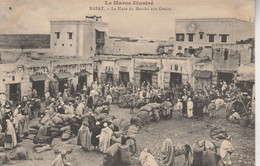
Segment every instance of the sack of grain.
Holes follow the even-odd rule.
[[[144,111],[151,112],[153,109],[153,107],[149,105],[146,105],[142,107],[138,110],[140,111]]]
[[[119,147],[120,143],[116,143],[114,144],[107,149],[104,153],[110,155],[111,156],[115,156],[119,149]]]
[[[120,160],[120,164],[123,165],[131,165],[132,163],[131,159],[131,155],[129,145],[121,145],[117,146],[119,147]]]
[[[59,117],[57,115],[53,117],[52,120],[55,124],[62,124],[63,122],[63,120]]]
[[[62,114],[58,114],[59,119],[60,118],[65,122],[66,122],[70,119],[70,115]]]
[[[62,132],[71,130],[71,127],[69,126],[65,126],[61,128],[60,131]]]

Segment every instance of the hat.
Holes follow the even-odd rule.
[[[103,126],[106,127],[109,125],[106,123],[104,123]]]
[[[97,120],[96,125],[100,125],[100,122],[98,121]]]
[[[181,100],[182,99],[178,99],[179,103]]]
[[[189,101],[191,101],[191,98],[188,98]]]

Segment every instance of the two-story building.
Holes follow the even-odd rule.
[[[60,21],[51,21],[50,24],[51,24],[50,29],[51,30],[50,35],[50,47],[53,52],[53,55],[62,56],[82,56],[90,58],[94,56],[95,54],[103,49],[107,36],[108,28],[108,24],[103,22],[101,16],[86,16],[85,20]]]
[[[206,48],[211,48],[213,44],[222,44],[231,43],[235,44],[237,40],[238,41],[254,37],[254,24],[250,22],[240,20],[233,18],[204,18],[200,19],[175,19],[175,30],[176,40],[174,44],[175,49],[174,50],[175,55],[181,55],[186,53],[190,54],[194,54],[198,50]]]

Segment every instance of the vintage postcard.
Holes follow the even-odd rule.
[[[255,0],[83,0],[0,0],[0,7],[0,165],[29,166],[123,166],[127,165],[140,166],[232,166],[255,166]]]

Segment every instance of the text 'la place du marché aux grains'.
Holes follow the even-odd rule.
[[[125,1],[127,2],[113,1],[114,2],[110,1],[112,2],[106,1],[105,0],[105,5],[153,5],[154,3],[153,2],[145,1]]]

